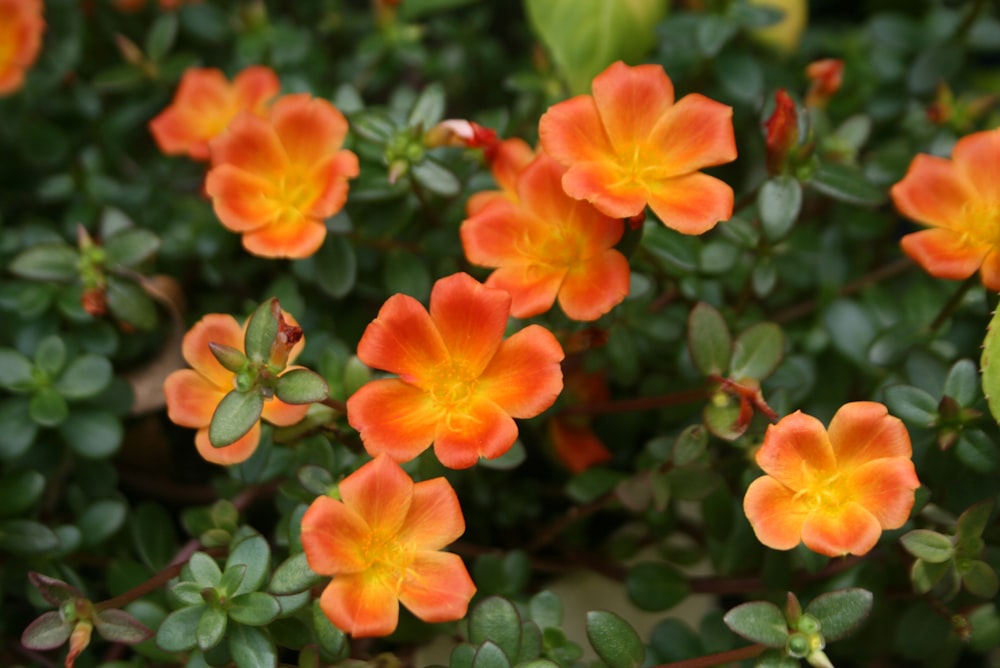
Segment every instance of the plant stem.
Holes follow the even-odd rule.
[[[977,272],[967,278],[946,303],[942,307],[939,313],[929,327],[929,332],[936,332],[951,316],[959,306],[967,293],[973,286],[979,283],[979,277]]]
[[[339,412],[340,413],[346,415],[347,412],[346,403],[329,397],[320,402],[321,404]]]
[[[763,645],[757,644],[736,649],[700,657],[673,662],[656,666],[655,668],[709,668],[756,657],[769,648]]]

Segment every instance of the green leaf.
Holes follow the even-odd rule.
[[[159,249],[161,243],[159,237],[149,230],[141,228],[131,228],[120,231],[104,240],[104,248],[110,264],[131,268],[148,259]]]
[[[220,401],[213,414],[209,429],[209,440],[213,447],[222,447],[232,444],[246,434],[259,422],[265,401],[256,387],[247,392],[232,390]]]
[[[567,485],[566,492],[571,499],[578,503],[588,503],[609,492],[624,479],[628,477],[625,473],[597,466],[586,470],[572,478]]]
[[[13,519],[0,523],[0,549],[16,554],[24,556],[40,555],[57,549],[60,544],[58,536],[50,529],[44,525],[32,520],[24,519]]]
[[[78,400],[93,397],[102,391],[110,384],[113,373],[112,365],[108,359],[99,355],[85,354],[73,360],[63,372],[56,382],[55,387],[64,398],[71,400]]]
[[[939,582],[950,572],[953,578],[957,578],[953,562],[949,561],[942,563],[930,563],[916,558],[910,570],[910,577],[915,593],[921,595],[930,592],[935,586]]]
[[[262,631],[254,627],[237,624],[231,630],[229,634],[229,647],[230,653],[238,668],[275,668],[277,664],[277,654],[275,646],[269,636]]]
[[[829,642],[843,638],[851,634],[868,616],[873,605],[874,598],[872,592],[859,588],[848,588],[819,595],[807,605],[804,612],[814,617],[820,624],[820,630],[825,640]]]
[[[831,342],[837,351],[856,364],[864,368],[869,368],[868,349],[875,337],[877,332],[872,318],[864,308],[857,303],[848,299],[837,299],[823,312],[823,321],[830,335]]]
[[[704,374],[725,374],[729,367],[732,353],[732,337],[724,318],[716,308],[704,302],[700,302],[691,309],[688,321],[688,343],[694,365]]]
[[[808,185],[815,190],[832,198],[846,203],[864,206],[877,206],[885,202],[886,194],[882,189],[873,185],[865,179],[864,175],[854,168],[845,165],[833,163],[820,163]]]
[[[270,359],[271,350],[279,330],[280,305],[277,299],[271,298],[261,303],[250,316],[244,336],[244,348],[246,356],[251,360],[258,362],[263,362]]]
[[[964,511],[958,518],[957,523],[956,534],[960,542],[975,537],[981,537],[987,525],[994,506],[993,499],[987,499],[971,506]]]
[[[27,249],[11,260],[7,268],[16,275],[26,278],[42,281],[71,281],[76,279],[79,275],[78,263],[80,255],[76,249],[64,243],[54,243],[52,244],[40,244]]]
[[[153,631],[144,625],[132,615],[122,610],[114,609],[99,611],[94,618],[94,625],[99,635],[107,641],[128,644],[136,644],[147,640],[153,636]]]
[[[238,591],[244,580],[246,575],[246,566],[243,564],[237,564],[225,569],[218,584],[218,589],[227,597],[232,597]]]
[[[312,621],[320,646],[335,657],[340,657],[348,647],[347,636],[343,631],[334,626],[322,610],[319,600],[315,599],[312,605]]]
[[[55,427],[62,423],[68,415],[69,409],[65,399],[52,387],[43,387],[36,391],[31,397],[28,409],[30,417],[39,425],[45,427]]]
[[[262,592],[252,592],[234,597],[231,601],[228,614],[236,622],[253,626],[262,626],[268,624],[281,613],[281,607],[277,599],[272,595]]]
[[[409,295],[422,302],[426,301],[430,293],[432,280],[427,261],[416,254],[401,250],[395,250],[389,253],[383,266],[383,280],[386,290],[391,294],[400,293]]]
[[[426,158],[412,165],[410,173],[416,182],[427,190],[443,197],[455,197],[461,192],[461,183],[454,173],[436,161],[431,158]]]
[[[510,668],[512,662],[504,651],[494,643],[490,641],[486,641],[477,648],[471,664],[472,668]]]
[[[782,361],[784,350],[784,333],[777,324],[766,322],[759,322],[751,326],[739,334],[733,345],[733,355],[729,372],[730,377],[738,381],[747,378],[761,380],[771,375]]]
[[[444,86],[439,82],[434,82],[426,85],[414,103],[407,120],[407,126],[427,130],[443,119],[446,103]]]
[[[802,198],[802,191],[801,184],[795,179],[789,176],[778,176],[770,179],[761,186],[757,199],[757,205],[763,230],[768,239],[773,242],[778,241],[785,238],[797,219],[801,210]]]
[[[0,348],[0,386],[15,392],[23,392],[32,389],[35,385],[32,362],[19,352],[11,348]]]
[[[21,636],[21,644],[29,650],[48,651],[61,646],[68,640],[75,624],[69,621],[64,621],[59,611],[48,611],[36,618],[26,627]]]
[[[174,43],[178,28],[178,17],[176,12],[161,12],[147,34],[145,45],[147,58],[155,62],[162,60],[169,52]]]
[[[705,405],[702,414],[705,426],[711,434],[724,440],[733,441],[744,434],[750,423],[741,423],[740,418],[741,407],[739,401],[729,396],[727,403],[721,404],[710,402]]]
[[[789,635],[788,624],[784,614],[777,606],[772,603],[764,601],[755,601],[738,605],[727,612],[722,620],[735,633],[748,640],[762,644],[769,647],[784,647]]]
[[[667,610],[679,604],[690,594],[690,588],[682,573],[668,564],[661,562],[641,562],[628,569],[625,579],[625,589],[630,600],[640,609],[655,612]]]
[[[655,26],[666,13],[667,0],[621,0],[614,2],[599,0],[524,0],[524,8],[532,28],[550,53],[566,80],[571,94],[590,93],[591,80],[615,60],[622,60],[629,63],[640,62],[656,42]]]
[[[994,420],[1000,422],[1000,314],[1000,310],[994,312],[988,325],[986,334],[983,343],[983,350],[980,361],[983,391],[988,403],[989,408]]]
[[[231,594],[234,596],[259,590],[270,573],[270,548],[267,541],[260,535],[255,533],[239,542],[231,551],[227,560],[225,568],[227,570],[238,564],[246,565],[246,574],[238,590]]]
[[[612,612],[599,610],[586,612],[586,634],[592,646],[600,658],[610,668],[636,668],[642,665],[645,657],[645,648],[637,633],[624,619]]]
[[[347,238],[339,235],[328,235],[327,239],[315,256],[316,277],[319,287],[326,293],[336,299],[342,298],[351,292],[355,284],[357,272],[357,262],[354,250]]]
[[[29,414],[29,402],[27,398],[17,397],[0,402],[0,431],[4,436],[0,441],[0,460],[12,460],[22,455],[29,449],[38,433],[38,426]]]
[[[705,12],[698,21],[695,34],[696,41],[703,56],[710,58],[716,57],[725,45],[738,31],[739,26],[727,16],[713,13]]]
[[[106,294],[109,311],[116,319],[142,330],[150,330],[155,327],[157,320],[155,305],[151,299],[141,287],[134,282],[114,276],[109,276]]]
[[[967,591],[979,597],[991,599],[995,596],[1000,588],[1000,581],[993,567],[981,560],[971,560],[960,569],[962,582]]]
[[[205,610],[198,622],[196,629],[196,639],[198,647],[203,651],[213,648],[221,641],[226,632],[228,624],[228,617],[226,613],[223,609],[209,606]]]
[[[693,463],[702,457],[706,449],[708,441],[708,434],[702,425],[690,425],[683,430],[674,443],[671,457],[674,465],[678,467],[683,467]]]
[[[59,433],[66,442],[77,454],[90,459],[105,459],[117,452],[123,440],[124,430],[121,421],[111,413],[96,409],[74,410],[58,427]]]
[[[665,264],[667,269],[678,275],[682,275],[697,269],[696,261],[699,256],[700,241],[692,235],[686,235],[656,223],[650,222],[644,226],[641,246]]]
[[[65,342],[58,335],[49,335],[39,341],[34,353],[34,361],[35,367],[49,378],[55,378],[63,369],[65,365],[67,354]]]
[[[976,400],[979,381],[975,363],[969,359],[960,359],[953,364],[946,377],[943,388],[943,394],[954,399],[961,406],[969,406]]]
[[[126,502],[115,499],[103,499],[95,502],[88,506],[80,516],[76,523],[82,534],[84,545],[93,546],[99,544],[117,532],[124,525],[128,510]]]
[[[321,582],[323,578],[312,571],[308,564],[308,560],[304,551],[292,555],[276,568],[267,590],[276,595],[288,595],[305,591]]]
[[[275,394],[280,400],[290,404],[305,404],[324,401],[329,395],[329,388],[322,376],[308,369],[300,368],[291,370],[281,375],[275,387]]]
[[[139,559],[153,571],[157,571],[167,566],[172,560],[177,548],[177,536],[174,524],[174,516],[163,506],[153,502],[141,502],[129,515],[129,525],[133,547]]]
[[[529,602],[529,616],[541,629],[552,628],[560,628],[562,624],[564,611],[563,604],[558,595],[548,590],[543,590],[532,597]]]
[[[912,555],[929,563],[942,563],[950,560],[954,554],[954,545],[951,539],[937,532],[924,529],[917,529],[907,533],[900,538],[903,547]]]
[[[509,601],[501,597],[493,596],[485,599],[473,608],[469,617],[469,640],[474,644],[481,644],[488,641],[496,644],[512,662],[516,659],[520,650],[522,621],[515,606]]]
[[[197,644],[197,630],[201,618],[208,608],[204,605],[197,605],[179,609],[169,614],[162,622],[157,630],[156,643],[160,648],[169,652],[183,652],[193,649]]]
[[[895,385],[885,389],[885,397],[886,403],[892,413],[911,425],[925,428],[931,427],[937,418],[938,401],[927,392],[917,387],[905,385]]]
[[[187,566],[195,582],[204,588],[211,587],[215,587],[219,585],[222,577],[222,571],[215,559],[206,553],[198,551],[192,554],[188,562]]]
[[[966,429],[962,433],[955,448],[956,456],[965,466],[981,474],[988,474],[1000,468],[1000,450],[991,437],[981,430],[977,429]]]
[[[4,476],[0,481],[0,516],[16,516],[35,505],[45,488],[45,476],[34,470],[21,470]]]

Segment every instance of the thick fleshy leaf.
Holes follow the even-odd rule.
[[[832,557],[849,554],[864,555],[874,547],[881,534],[881,528],[876,517],[858,503],[853,501],[848,501],[838,514],[828,514],[821,512],[815,512],[808,515],[802,525],[802,540],[808,548],[820,554]]]
[[[359,431],[367,451],[374,456],[384,452],[397,461],[409,461],[429,447],[434,438],[438,422],[442,416],[441,411],[435,407],[428,393],[421,389],[397,379],[380,379],[365,384],[347,400],[347,414],[350,425]]]
[[[397,536],[406,522],[412,501],[414,484],[411,478],[390,457],[383,455],[366,464],[346,478],[340,484],[340,493],[345,505],[358,515],[368,526],[370,530],[384,536]]]
[[[859,588],[850,588],[821,594],[814,599],[806,606],[805,611],[819,622],[822,635],[827,642],[838,640],[851,634],[868,616],[873,606],[874,598],[872,592]]]
[[[753,642],[757,642],[770,647],[784,647],[789,635],[788,623],[783,612],[775,604],[765,601],[753,601],[736,606],[727,612],[724,617],[724,622],[732,631]]]
[[[587,636],[598,655],[609,668],[637,668],[642,665],[645,657],[645,648],[637,633],[623,618],[609,611],[598,610],[586,612],[586,630]]]
[[[454,554],[428,551],[417,553],[401,585],[399,598],[403,605],[423,621],[434,623],[459,620],[465,616],[469,602],[477,590],[461,558]]]
[[[815,471],[832,471],[836,466],[836,459],[826,430],[818,419],[797,411],[767,428],[763,445],[756,454],[756,461],[763,470],[790,489],[801,489],[811,482],[806,476],[805,468]]]
[[[529,325],[503,341],[489,365],[484,371],[479,381],[480,392],[515,418],[534,417],[551,406],[563,388],[561,365],[564,355],[561,345],[548,330],[538,325]]]
[[[322,401],[327,398],[329,391],[328,385],[321,375],[307,369],[302,368],[291,370],[281,376],[278,381],[275,390],[277,398],[287,403],[296,404],[305,404]]]
[[[264,401],[261,394],[257,391],[243,392],[233,390],[226,394],[216,407],[211,420],[208,431],[210,443],[215,447],[221,447],[233,444],[259,424]]]
[[[365,574],[350,574],[335,577],[324,591],[320,599],[320,604],[324,612],[334,625],[357,638],[366,637],[377,637],[391,634],[395,630],[398,623],[399,603],[397,591],[386,581],[369,577]]]
[[[413,488],[413,496],[408,514],[399,534],[399,541],[404,544],[411,545],[420,550],[440,550],[456,540],[466,531],[464,517],[455,491],[445,478],[436,478],[416,483]]]
[[[113,609],[99,611],[94,618],[94,625],[101,637],[109,641],[130,644],[142,642],[152,637],[153,632],[132,615],[122,610]]]
[[[774,549],[785,550],[792,549],[802,541],[802,529],[808,510],[795,499],[795,493],[769,476],[763,476],[753,481],[747,490],[743,503],[744,511],[759,541],[763,544]]]
[[[24,630],[21,636],[21,643],[25,648],[42,651],[54,649],[65,643],[69,638],[73,630],[74,623],[63,620],[59,611],[48,611],[33,620]]]
[[[841,407],[830,421],[828,433],[839,467],[848,468],[860,465],[875,459],[887,457],[901,457],[909,459],[912,453],[909,435],[901,420],[889,414],[885,405],[875,402],[851,402]]]

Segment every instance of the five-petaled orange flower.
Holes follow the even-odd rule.
[[[567,197],[560,184],[565,169],[543,152],[517,177],[516,199],[501,197],[481,208],[462,223],[460,234],[466,256],[471,263],[495,268],[485,285],[506,290],[512,297],[511,314],[522,319],[548,311],[557,299],[566,315],[575,320],[587,321],[597,319],[623,300],[629,290],[629,264],[624,255],[614,248],[624,233],[624,221],[604,215],[587,202]]]
[[[239,112],[248,111],[261,117],[266,114],[268,102],[280,92],[280,82],[272,69],[261,66],[252,66],[243,70],[230,83],[219,69],[211,68],[190,68],[185,71],[171,104],[149,122],[149,128],[160,150],[167,155],[187,155],[196,160],[209,160],[209,141],[218,136]]]
[[[569,196],[590,201],[605,214],[621,219],[639,216],[647,204],[665,225],[686,234],[701,234],[732,215],[734,191],[724,182],[698,170],[732,161],[737,157],[731,108],[694,92],[675,102],[673,84],[660,65],[629,66],[619,60],[593,79],[591,95],[580,95],[552,106],[540,119],[539,132],[543,150],[569,168],[561,183]]]
[[[33,65],[41,48],[42,36],[46,26],[43,16],[44,7],[41,0],[0,0],[0,97],[12,93],[21,87],[27,70]]]
[[[503,336],[510,313],[511,296],[505,291],[484,286],[467,274],[459,273],[437,280],[431,292],[429,313],[416,299],[399,293],[389,298],[364,333],[358,345],[358,357],[367,365],[399,375],[395,378],[376,379],[362,386],[347,402],[348,422],[359,431],[367,451],[374,456],[384,452],[400,463],[414,458],[432,444],[441,464],[454,469],[471,467],[482,457],[492,459],[507,453],[519,434],[513,418],[532,418],[551,406],[562,389],[562,348],[551,333],[541,326],[531,324],[504,340]]]
[[[422,620],[433,623],[461,620],[476,589],[459,555],[440,551],[464,533],[465,521],[456,494],[447,480],[441,477],[416,483],[388,456],[380,455],[344,479],[339,486],[340,501],[324,496],[317,498],[302,517],[301,541],[311,569],[318,574],[334,576],[319,599],[322,610],[336,627],[356,637],[386,636],[396,630],[400,603]]]
[[[304,258],[316,253],[326,237],[325,219],[337,213],[346,202],[349,187],[347,180],[359,174],[358,158],[353,152],[342,148],[348,129],[347,119],[328,101],[305,94],[283,96],[274,103],[266,120],[245,112],[237,116],[223,133],[211,142],[212,168],[207,177],[206,190],[213,202],[215,213],[226,228],[242,234],[243,247],[254,255],[273,258]]]
[[[906,235],[901,240],[902,250],[934,277],[949,279],[964,279],[980,271],[983,284],[990,290],[1000,291],[1000,127],[962,137],[955,145],[951,160],[921,153],[915,157],[903,179],[891,188],[891,195],[897,209],[904,215],[931,228]]]
[[[874,548],[883,529],[897,529],[905,523],[914,503],[914,490],[920,486],[911,458],[911,444],[906,428],[899,419],[889,415],[885,406],[875,402],[854,402],[843,405],[832,418],[828,430],[815,418],[798,411],[769,426],[762,446],[756,454],[757,463],[767,474],[751,483],[744,498],[744,510],[759,540],[766,546],[781,550],[792,549],[801,542],[811,550],[827,556],[862,555]]]
[[[489,203],[498,200],[506,199],[514,202],[518,201],[517,184],[521,174],[532,162],[536,152],[521,138],[510,138],[498,142],[484,151],[484,155],[490,164],[491,172],[499,190],[487,190],[474,193],[469,197],[466,206],[467,213],[470,217],[475,214]]]
[[[195,444],[200,455],[209,462],[224,465],[237,464],[249,458],[258,447],[261,429],[259,421],[249,432],[230,445],[217,448],[209,442],[208,429],[215,409],[226,394],[234,389],[234,373],[223,367],[210,350],[209,343],[213,342],[243,351],[245,325],[241,327],[232,316],[225,314],[207,314],[185,334],[182,344],[183,357],[192,368],[176,370],[165,379],[164,388],[169,419],[177,425],[197,429]],[[308,410],[309,404],[296,405],[288,404],[276,398],[265,400],[262,418],[275,425],[286,426],[300,421]],[[304,336],[290,351],[288,361],[294,360],[304,346]],[[282,315],[291,322],[291,316],[286,313]]]

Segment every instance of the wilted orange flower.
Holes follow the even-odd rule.
[[[921,153],[915,157],[903,179],[891,188],[891,195],[897,209],[904,215],[931,228],[906,235],[901,240],[902,250],[934,277],[949,279],[964,279],[979,270],[983,284],[990,290],[1000,291],[1000,128],[964,136],[955,144],[951,160]]]
[[[33,65],[41,48],[42,36],[46,26],[43,16],[44,7],[41,0],[0,0],[0,97],[12,93],[21,87],[27,70]]]
[[[843,405],[833,417],[828,432],[817,419],[798,411],[769,426],[762,446],[756,454],[757,463],[767,474],[751,483],[744,498],[744,510],[759,540],[766,546],[781,550],[792,549],[801,542],[812,551],[829,556],[867,553],[877,542],[883,529],[897,529],[905,523],[914,503],[914,490],[920,486],[911,458],[911,444],[906,428],[899,419],[889,415],[885,406],[875,402],[854,402]]]
[[[506,290],[512,297],[511,314],[520,318],[533,316],[549,310],[557,298],[565,315],[576,320],[595,320],[621,302],[629,292],[629,261],[613,246],[623,237],[624,221],[605,216],[588,203],[568,197],[560,185],[565,169],[543,152],[517,178],[515,199],[501,197],[481,208],[462,223],[460,233],[466,257],[473,264],[497,268],[486,281],[486,285]]]
[[[161,151],[168,155],[186,154],[197,160],[209,160],[209,141],[219,135],[239,112],[245,110],[262,117],[267,112],[267,104],[280,90],[280,83],[274,71],[267,67],[252,66],[239,73],[230,84],[220,70],[212,68],[190,68],[185,71],[171,104],[148,124]]]
[[[208,314],[195,324],[184,337],[182,344],[183,357],[192,368],[173,371],[165,380],[164,389],[169,420],[180,426],[197,429],[195,444],[200,455],[209,462],[224,465],[237,464],[249,458],[258,447],[261,429],[259,421],[249,432],[230,445],[217,448],[210,443],[208,433],[213,413],[224,396],[234,389],[234,373],[223,367],[210,350],[209,343],[215,342],[244,352],[244,330],[232,316],[224,314]],[[261,417],[274,425],[285,426],[301,421],[308,409],[308,404],[294,405],[273,398],[265,401]],[[299,354],[305,342],[303,337],[293,347],[288,358],[290,362]],[[291,321],[288,313],[282,315]]]
[[[245,113],[236,117],[222,134],[211,142],[212,168],[206,179],[206,191],[212,199],[215,212],[226,229],[243,234],[242,244],[251,254],[275,258],[305,258],[316,252],[324,241],[327,230],[324,221],[342,208],[348,196],[348,180],[359,174],[358,158],[353,152],[342,148],[348,129],[347,119],[328,101],[305,94],[283,96],[271,107],[269,117],[264,119]]]
[[[560,362],[564,353],[552,333],[539,325],[530,325],[504,340],[503,335],[510,313],[511,296],[504,291],[484,286],[467,274],[459,273],[437,280],[431,292],[429,313],[416,299],[399,293],[389,298],[364,333],[358,345],[358,357],[367,365],[397,374],[399,378],[379,379],[365,384],[347,400],[348,422],[359,431],[367,451],[374,456],[384,452],[397,461],[409,461],[434,443],[434,451],[442,464],[453,469],[471,467],[481,456],[491,460],[506,453],[519,435],[513,418],[532,418],[552,405],[563,387]]]
[[[591,418],[589,414],[558,414],[549,421],[549,432],[555,454],[572,473],[577,474],[593,466],[610,461],[612,454],[590,426]],[[594,404],[607,401],[610,395],[603,373],[588,373],[580,370],[566,374],[565,383],[565,393],[569,396],[570,404]]]
[[[434,623],[458,620],[465,616],[469,602],[476,589],[459,555],[439,551],[465,533],[465,524],[459,501],[451,485],[442,477],[416,483],[388,456],[380,455],[344,479],[339,486],[340,501],[324,496],[316,498],[302,518],[301,540],[310,568],[318,574],[334,576],[320,597],[320,606],[333,625],[356,637],[386,636],[396,630],[400,602],[421,620]]]
[[[535,151],[523,140],[516,137],[500,141],[483,153],[489,162],[494,180],[500,189],[475,192],[469,198],[466,205],[468,215],[472,216],[490,202],[500,199],[506,199],[516,202],[518,198],[517,191],[517,183],[520,175],[532,161],[535,156]]]
[[[799,135],[797,115],[795,104],[785,89],[779,88],[775,94],[775,107],[772,114],[765,123],[766,131],[766,148],[768,169],[770,173],[777,174],[781,172],[786,163],[788,156],[798,143]]]
[[[732,215],[733,191],[727,184],[698,170],[735,160],[736,150],[731,108],[699,94],[690,94],[675,102],[673,84],[660,65],[627,66],[619,60],[593,79],[593,95],[580,95],[552,106],[540,119],[539,132],[543,150],[569,168],[561,183],[569,196],[590,201],[605,214],[616,218],[630,218],[641,214],[647,204],[665,225],[686,234],[701,234]]]
[[[806,69],[806,73],[811,82],[810,88],[806,96],[805,105],[812,107],[823,107],[841,87],[843,74],[844,64],[842,60],[833,58],[828,58],[815,61],[809,64]]]

